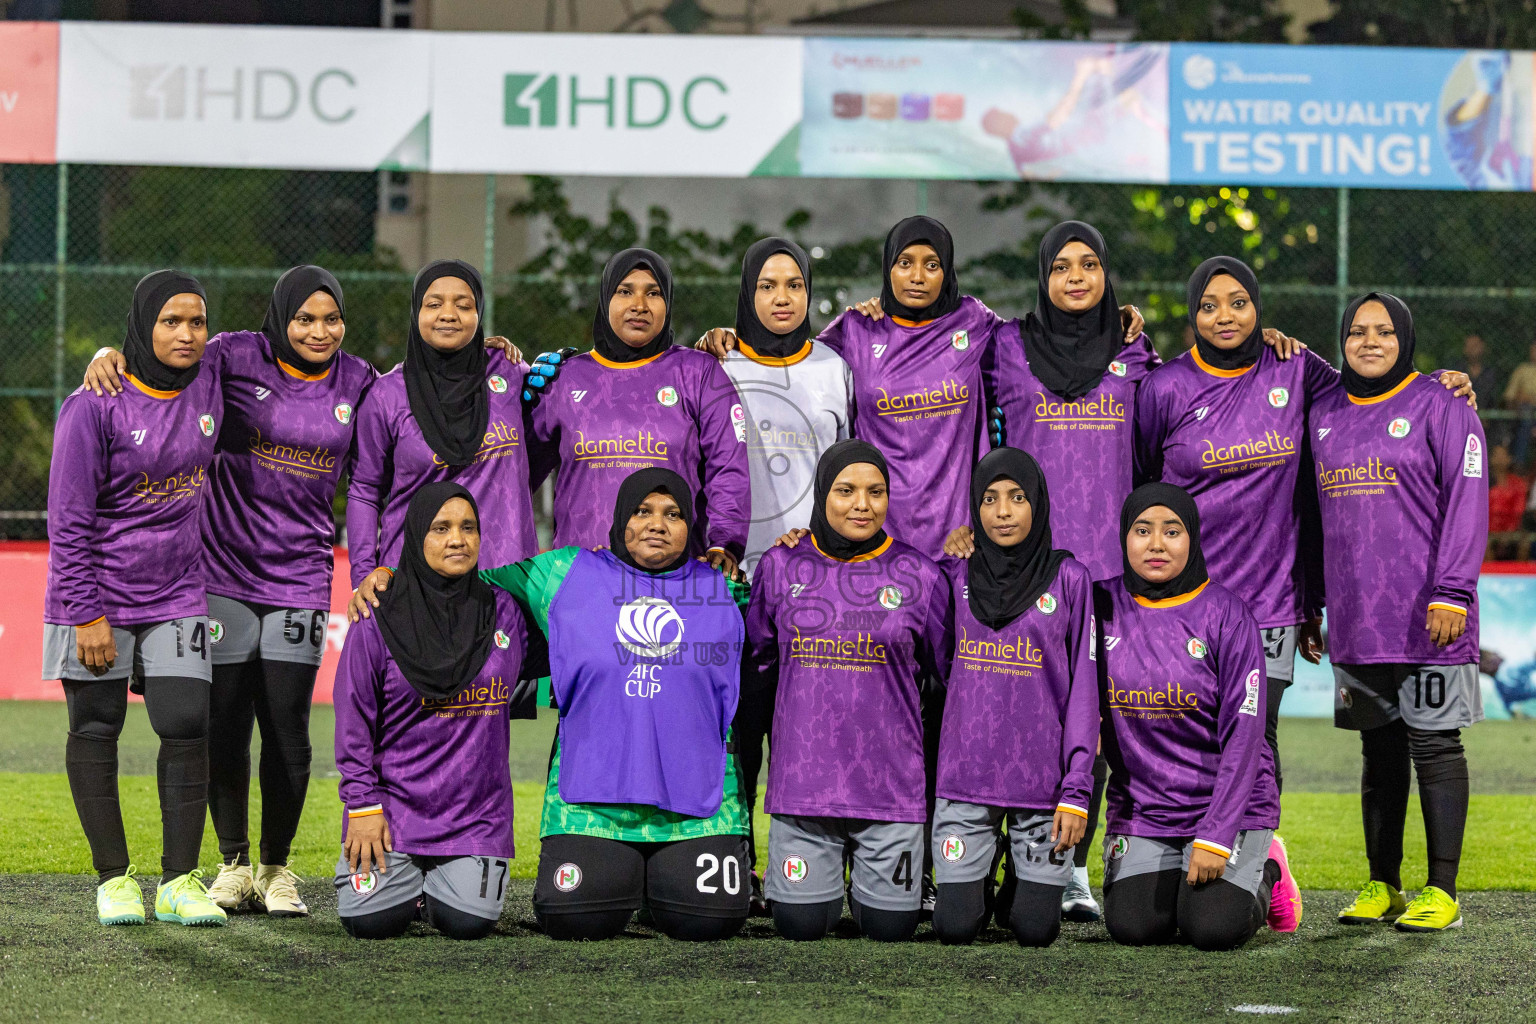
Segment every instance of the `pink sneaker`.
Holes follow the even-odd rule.
[[[1300,888],[1289,867],[1286,845],[1277,833],[1272,839],[1267,858],[1276,863],[1280,872],[1280,878],[1273,887],[1270,906],[1267,916],[1267,924],[1273,932],[1287,933],[1296,931],[1302,919],[1303,908]]]

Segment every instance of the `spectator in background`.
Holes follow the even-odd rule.
[[[1490,449],[1489,529],[1490,537],[1487,558],[1491,560],[1511,560],[1523,557],[1524,553],[1518,534],[1527,498],[1527,481],[1513,472],[1513,459],[1507,445],[1497,444]]]
[[[1486,344],[1479,334],[1470,334],[1465,337],[1463,347],[1463,358],[1453,368],[1464,371],[1471,380],[1475,393],[1490,396],[1499,395],[1501,389],[1498,369],[1486,361]]]
[[[1512,454],[1516,463],[1522,466],[1526,464],[1533,423],[1536,418],[1536,342],[1532,342],[1527,360],[1515,368],[1503,393],[1504,407],[1522,413],[1515,422],[1515,432],[1512,442]]]

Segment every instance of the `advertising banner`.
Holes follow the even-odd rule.
[[[58,23],[0,22],[0,163],[55,163],[55,133],[57,114],[59,28]]]
[[[63,25],[60,44],[58,161],[67,162],[318,169],[425,169],[431,74],[427,33],[305,28],[222,27],[71,22]]]
[[[1339,47],[1174,44],[1170,57],[1171,176],[1174,181],[1405,188],[1532,190],[1532,54],[1528,52]]]
[[[882,39],[812,39],[805,41],[805,104],[801,134],[801,173],[810,176],[1166,181],[1168,176],[1167,45]]]
[[[1480,617],[1481,681],[1484,715],[1489,719],[1507,719],[1517,713],[1536,715],[1536,572],[1512,573],[1486,572],[1479,578],[1478,593]],[[1333,717],[1335,687],[1332,668],[1326,657],[1315,667],[1297,656],[1294,684],[1287,692],[1282,705],[1282,715],[1296,717]]]
[[[0,603],[0,700],[64,700],[60,682],[42,679],[43,631],[41,616],[47,580],[47,544],[43,542],[0,542],[0,579],[5,580],[7,600]],[[330,703],[336,669],[349,625],[345,608],[351,595],[349,558],[345,549],[337,547],[325,646],[314,695],[315,702]]]
[[[745,176],[757,173],[795,174],[796,128],[801,112],[801,42],[795,39],[433,32],[431,163],[433,171],[630,175]]]

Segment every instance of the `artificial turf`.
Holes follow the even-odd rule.
[[[741,1020],[819,1021],[902,1019],[1101,1021],[1241,1019],[1249,1008],[1291,1009],[1293,1021],[1536,1021],[1536,937],[1536,722],[1486,723],[1465,732],[1474,791],[1461,883],[1466,929],[1430,937],[1338,926],[1332,918],[1365,876],[1358,810],[1358,741],[1320,721],[1284,720],[1281,733],[1286,775],[1283,827],[1308,908],[1300,931],[1291,937],[1262,932],[1239,954],[1202,954],[1183,947],[1131,949],[1114,946],[1099,925],[1069,925],[1048,951],[1023,951],[997,930],[969,949],[940,947],[924,925],[914,943],[884,946],[846,935],[809,946],[782,941],[759,919],[737,940],[706,946],[682,945],[633,926],[625,938],[604,944],[557,944],[536,933],[530,902],[542,774],[552,724],[549,718],[513,725],[519,855],[498,934],[480,943],[453,943],[422,929],[394,943],[362,943],[347,937],[336,922],[331,882],[339,824],[328,707],[314,709],[315,776],[292,859],[314,916],[292,922],[239,913],[224,930],[204,930],[154,923],[142,928],[103,928],[94,922],[89,858],[62,772],[64,709],[58,704],[0,704],[0,1020],[120,1019],[317,1022],[342,1019]],[[148,894],[158,865],[159,829],[153,776],[155,740],[136,705],[122,740],[122,795],[131,848]],[[1417,807],[1410,809],[1405,880],[1414,885],[1425,869]],[[211,869],[218,859],[210,826],[201,859]],[[253,796],[252,830],[260,820]]]

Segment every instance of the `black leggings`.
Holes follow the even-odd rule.
[[[1022,947],[1045,947],[1051,945],[1059,935],[1064,887],[1015,879],[1012,886],[998,894],[997,919],[1005,923]],[[937,886],[937,900],[932,923],[935,932],[945,945],[970,944],[979,935],[988,915],[988,878],[966,883],[945,883]],[[1007,907],[1000,905],[1003,900],[1010,901]]]
[[[259,724],[261,737],[259,774],[261,802],[260,862],[269,865],[286,865],[307,794],[312,754],[309,735],[309,715],[318,668],[291,662],[258,660],[239,664],[214,666],[210,713],[209,806],[223,861],[249,864],[248,808],[253,724]]]
[[[197,867],[207,805],[209,684],[188,677],[156,677],[145,680],[145,701],[151,725],[161,742],[157,762],[157,778],[162,820],[162,883]],[[63,681],[68,709],[69,729],[66,747],[66,767],[73,797],[100,881],[126,874],[129,858],[118,793],[118,741],[127,713],[128,681],[122,680]]]
[[[419,905],[414,899],[373,913],[339,918],[343,926],[352,937],[363,939],[390,939],[404,934],[412,922],[421,918],[447,938],[463,940],[481,939],[492,933],[498,921],[468,914],[436,899],[429,894],[423,896]]]
[[[1458,730],[1432,731],[1408,727],[1400,720],[1381,727],[1361,732],[1363,763],[1361,794],[1366,847],[1371,879],[1402,889],[1401,870],[1404,832],[1412,772],[1417,771],[1427,843],[1428,875],[1426,884],[1436,886],[1454,897],[1469,800],[1469,784],[1467,763]]]
[[[775,901],[771,905],[775,927],[782,936],[793,941],[817,941],[833,931],[841,920],[842,902],[840,898],[815,904],[789,904]],[[850,913],[860,934],[874,941],[899,942],[911,939],[919,923],[920,910],[896,911],[867,907],[849,894]]]
[[[1137,946],[1172,943],[1179,936],[1201,951],[1233,950],[1245,944],[1265,922],[1272,888],[1279,876],[1277,865],[1269,861],[1257,896],[1222,878],[1193,887],[1187,883],[1185,870],[1151,872],[1123,878],[1105,887],[1104,921],[1111,938],[1118,943]]]

